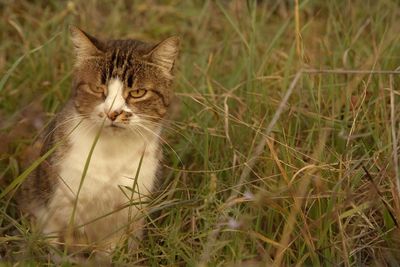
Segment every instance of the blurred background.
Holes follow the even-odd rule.
[[[148,1],[56,1],[0,0],[0,178],[0,261],[31,264],[52,263],[48,255],[56,250],[44,238],[30,229],[29,221],[21,215],[11,197],[19,182],[23,181],[27,170],[33,170],[29,164],[37,155],[39,135],[70,96],[73,50],[67,25],[73,24],[100,38],[132,38],[154,43],[172,35],[179,35],[182,40],[181,54],[176,65],[175,89],[178,105],[164,132],[164,171],[160,178],[161,186],[150,206],[147,223],[148,233],[137,251],[118,250],[112,258],[116,264],[192,266],[331,266],[398,266],[400,251],[399,233],[400,211],[398,169],[399,103],[400,8],[398,0],[345,0],[329,1],[305,0],[257,1],[253,0],[211,1],[184,0]]]

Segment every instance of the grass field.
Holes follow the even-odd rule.
[[[173,120],[164,131],[164,172],[161,178],[163,187],[152,202],[147,222],[148,233],[137,252],[117,250],[112,260],[117,264],[165,266],[398,266],[400,262],[400,212],[398,154],[400,96],[399,86],[400,62],[400,7],[396,0],[308,1],[203,1],[198,0],[142,1],[50,1],[2,0],[0,5],[0,174],[2,178],[0,206],[0,261],[34,265],[38,263],[52,265],[48,252],[54,249],[40,236],[29,230],[29,222],[22,217],[11,197],[16,183],[9,186],[6,180],[22,181],[28,172],[20,163],[34,152],[34,141],[40,131],[65,103],[70,94],[73,53],[67,25],[74,24],[97,36],[116,38],[134,38],[155,42],[172,35],[181,35],[182,47],[176,71],[175,87],[179,105]]]

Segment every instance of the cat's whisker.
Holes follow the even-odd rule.
[[[178,159],[181,164],[183,165],[183,163],[179,155],[178,154],[172,147],[169,143],[158,134],[149,128],[145,126],[142,124],[136,124],[140,127],[141,127],[146,130],[150,133],[154,135],[165,144],[167,145],[169,149],[171,149]]]
[[[90,133],[94,128],[95,130],[96,128],[96,135],[98,131],[103,131],[103,128],[98,128],[97,130],[98,125],[94,124],[91,124],[87,125],[83,125],[84,128],[82,128],[82,134],[84,135],[88,135],[86,134]],[[81,137],[77,135],[76,138],[80,138]],[[94,142],[94,138],[93,140],[90,141],[93,142]]]
[[[155,122],[149,121],[147,120],[145,123],[155,127],[162,127],[164,131],[165,130],[170,131],[175,134],[177,134],[181,136],[190,143],[192,143],[191,140],[180,131],[172,127]]]
[[[143,134],[140,130],[139,128],[132,126],[128,126],[128,128],[126,129],[128,129],[132,132],[136,134],[139,134],[146,142],[147,143],[149,142],[148,138],[143,135]]]
[[[158,116],[154,116],[146,114],[138,114],[136,115],[142,118],[149,119],[154,119],[159,120],[162,122],[160,123],[165,122],[173,124],[180,126],[185,126],[187,125],[183,123],[175,120],[172,120],[164,118],[160,119]],[[154,122],[156,121],[151,121]]]
[[[151,124],[155,126],[162,127],[163,129],[167,127],[176,131],[181,130],[180,126],[171,126],[167,123],[157,122],[149,120],[142,118],[145,122],[147,124]],[[176,127],[176,129],[173,128]]]
[[[46,134],[47,135],[43,138],[43,142],[45,142],[49,136],[55,132],[56,130],[65,125],[76,120],[80,120],[77,124],[72,127],[73,128],[77,126],[82,121],[86,118],[90,118],[89,117],[88,115],[76,115],[78,116],[74,116],[68,117],[61,122],[57,122],[57,126]]]
[[[187,126],[186,125],[177,123],[176,121],[170,120],[166,120],[162,119],[160,122],[151,120],[151,119],[156,118],[158,117],[154,116],[143,114],[139,114],[141,115],[136,115],[140,118],[146,123],[158,126],[164,128],[169,128],[173,129],[173,127],[176,127],[178,130],[175,131],[181,130],[183,126]]]

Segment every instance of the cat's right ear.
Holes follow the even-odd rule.
[[[150,57],[154,64],[155,64],[161,68],[167,76],[171,76],[171,73],[176,59],[178,54],[180,43],[180,38],[176,36],[168,38],[156,45],[153,49],[149,54]]]
[[[76,54],[76,64],[80,66],[80,63],[86,59],[100,55],[102,53],[100,49],[99,48],[100,43],[97,39],[78,28],[78,27],[72,25],[69,27],[71,35],[71,39],[74,45]]]

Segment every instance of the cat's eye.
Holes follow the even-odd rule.
[[[99,93],[100,94],[105,93],[105,87],[103,86],[91,86],[91,90],[95,93]]]
[[[145,96],[147,92],[147,90],[143,89],[135,89],[137,90],[133,90],[129,92],[129,96],[133,98],[141,98]]]

